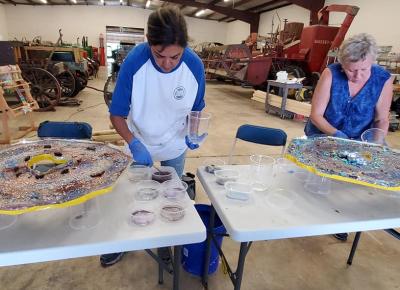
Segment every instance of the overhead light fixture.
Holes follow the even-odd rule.
[[[150,6],[151,2],[152,1],[148,0],[147,1],[145,5],[146,8],[149,8]]]
[[[71,0],[71,2],[74,2],[72,3],[77,4],[77,0]]]
[[[100,0],[101,4],[104,4],[104,0]]]
[[[47,0],[41,0],[42,3],[47,4]]]
[[[120,4],[122,5],[123,4],[123,0],[120,0]]]
[[[224,2],[229,2],[231,0],[224,0]]]
[[[196,12],[195,16],[198,17],[204,14],[205,12],[205,10],[199,10],[201,11]]]

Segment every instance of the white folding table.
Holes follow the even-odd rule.
[[[269,240],[332,234],[346,232],[359,232],[400,227],[400,198],[396,197],[384,192],[377,191],[371,188],[342,182],[333,181],[331,193],[327,195],[320,195],[311,193],[305,190],[303,184],[302,175],[289,170],[285,177],[280,176],[280,184],[275,187],[285,186],[294,193],[290,199],[280,200],[273,188],[266,192],[253,193],[249,202],[234,201],[226,197],[226,191],[224,186],[217,184],[215,176],[205,171],[205,167],[200,167],[197,172],[201,183],[212,204],[210,223],[210,229],[213,229],[213,223],[216,212],[224,225],[230,237],[241,244],[236,272],[232,272],[228,264],[228,271],[235,290],[240,289],[246,255],[253,241]],[[208,274],[208,261],[210,254],[210,243],[215,238],[211,230],[207,237],[207,253],[203,278],[203,285],[207,288]],[[243,178],[248,174],[250,165],[233,165],[223,167],[238,170]],[[221,256],[225,260],[222,250],[218,249]]]
[[[112,192],[98,197],[89,202],[93,204],[98,203],[100,221],[94,228],[83,230],[75,230],[70,227],[68,220],[83,206],[57,209],[51,209],[24,214],[19,216],[15,224],[10,227],[0,231],[0,266],[5,266],[48,261],[104,254],[118,252],[140,250],[145,250],[159,262],[159,282],[162,283],[163,269],[169,270],[157,256],[149,249],[156,248],[174,246],[173,270],[169,269],[170,273],[174,275],[173,282],[173,289],[179,289],[179,271],[181,252],[181,245],[195,243],[204,241],[206,237],[206,230],[188,195],[185,199],[186,211],[183,220],[172,222],[164,221],[158,214],[155,221],[150,225],[144,227],[138,226],[133,226],[128,223],[128,217],[132,210],[131,203],[134,199],[135,185],[128,180],[127,174],[125,171],[118,180]],[[162,201],[153,201],[155,208]]]

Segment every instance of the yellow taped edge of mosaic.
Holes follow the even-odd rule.
[[[111,191],[113,187],[114,186],[111,186],[106,188],[91,192],[87,194],[76,199],[71,200],[63,203],[35,206],[24,209],[12,210],[0,210],[0,214],[11,215],[19,215],[25,213],[55,208],[64,208],[77,205],[89,200],[93,198]]]
[[[380,185],[370,183],[363,181],[357,180],[352,178],[340,176],[341,175],[328,174],[320,172],[314,167],[305,164],[297,160],[297,158],[290,154],[286,153],[284,157],[291,161],[295,163],[300,167],[317,175],[324,177],[332,178],[333,179],[342,181],[361,185],[389,191],[400,191],[400,186],[394,187],[388,187]]]

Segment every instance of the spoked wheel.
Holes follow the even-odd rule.
[[[112,98],[112,95],[115,88],[116,83],[116,79],[115,75],[112,75],[107,78],[107,79],[103,90],[105,103],[106,103],[108,107],[110,107]]]
[[[73,94],[75,90],[75,79],[73,73],[70,71],[66,70],[56,76],[57,79],[61,87],[61,92],[62,97],[72,97]]]
[[[54,108],[58,103],[61,96],[61,88],[59,83],[57,79],[49,72],[43,69],[39,68],[31,67],[33,68],[24,68],[22,72],[22,77],[30,83],[30,89],[32,95],[39,105],[39,109],[36,111],[53,111],[56,109]]]
[[[85,88],[88,82],[88,77],[86,74],[79,71],[76,71],[74,76],[75,80],[75,87],[72,97],[75,97],[79,92]]]

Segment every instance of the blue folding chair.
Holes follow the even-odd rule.
[[[231,164],[233,153],[238,139],[249,142],[263,145],[276,146],[282,146],[282,155],[284,152],[287,139],[287,134],[283,130],[279,129],[253,125],[246,124],[239,127],[236,133],[236,135],[229,155],[229,159],[228,163]]]

